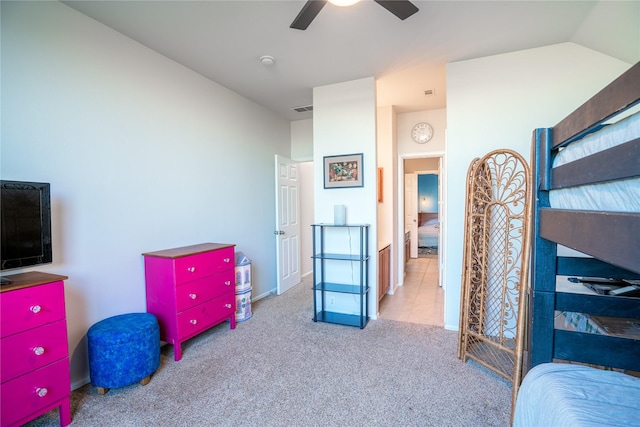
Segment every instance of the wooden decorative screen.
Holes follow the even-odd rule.
[[[530,244],[529,233],[531,216],[530,207],[530,173],[528,165],[520,155],[508,150],[496,150],[470,164],[467,179],[467,193],[465,227],[465,247],[461,295],[461,312],[458,355],[463,361],[473,360],[512,382],[514,400],[522,377],[522,361],[526,315],[526,299]]]

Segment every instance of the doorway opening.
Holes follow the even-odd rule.
[[[417,244],[417,258],[437,258],[439,251],[439,238],[440,234],[439,215],[439,169],[416,172],[417,178],[417,196],[418,202],[416,246]],[[412,193],[409,197],[416,197]]]
[[[393,294],[386,295],[381,301],[379,312],[381,318],[393,320],[432,325],[444,327],[444,296],[445,290],[442,285],[444,253],[442,245],[445,230],[444,223],[445,176],[443,168],[444,153],[435,153],[427,155],[401,158],[399,162],[399,215],[398,232],[407,246],[398,262],[404,266],[402,277],[398,277],[398,286],[393,290]]]

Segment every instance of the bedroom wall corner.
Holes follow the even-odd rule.
[[[448,200],[447,213],[448,225],[444,243],[448,267],[445,273],[446,292],[445,297],[445,329],[457,330],[460,306],[460,282],[464,244],[464,217],[466,172],[471,161],[497,148],[509,148],[529,159],[531,135],[534,128],[554,125],[604,86],[632,65],[573,43],[563,43],[550,46],[447,64],[447,172],[446,188]]]

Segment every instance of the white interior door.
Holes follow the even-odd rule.
[[[405,230],[409,230],[411,238],[410,245],[410,258],[418,258],[417,209],[417,175],[413,173],[405,174],[405,183],[404,187],[405,191],[405,195],[404,199],[405,203]]]
[[[300,200],[299,195],[300,187],[298,169],[298,165],[290,159],[276,154],[275,158],[276,182],[276,229],[274,233],[276,238],[277,278],[276,286],[278,295],[282,294],[300,282]]]

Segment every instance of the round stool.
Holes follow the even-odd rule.
[[[88,351],[91,383],[98,388],[99,394],[104,394],[111,388],[123,387],[139,381],[143,385],[149,384],[150,377],[158,368],[160,361],[160,349],[159,326],[156,317],[149,313],[133,313],[119,315],[102,320],[90,327],[87,334],[88,340]]]

